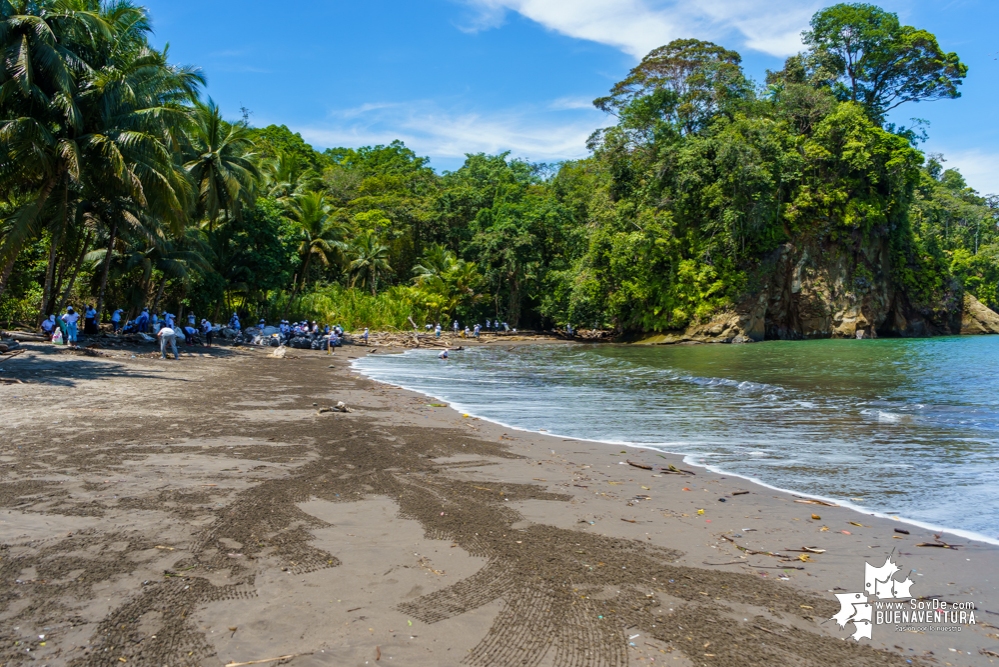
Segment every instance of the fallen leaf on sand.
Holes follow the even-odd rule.
[[[830,529],[826,526],[822,526],[820,529],[820,532],[826,532]]]
[[[698,509],[697,512],[698,515],[703,515],[705,512],[705,510],[703,509]]]
[[[814,514],[815,513],[811,514],[811,518],[814,520],[819,520],[821,519],[820,515]]]

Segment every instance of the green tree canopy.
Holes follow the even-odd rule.
[[[811,29],[803,34],[819,78],[826,78],[840,97],[863,104],[873,117],[880,119],[889,111],[907,102],[956,98],[960,96],[958,88],[969,70],[956,53],[943,51],[934,35],[928,31],[901,24],[896,14],[867,3],[841,3],[818,12],[811,20]]]

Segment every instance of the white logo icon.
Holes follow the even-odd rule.
[[[882,600],[894,600],[912,597],[909,592],[913,582],[909,577],[899,582],[893,578],[900,568],[888,556],[882,567],[875,567],[865,562],[865,593],[857,593],[835,594],[841,605],[840,611],[831,618],[844,628],[847,622],[853,622],[856,630],[852,636],[856,641],[866,637],[871,640],[873,607],[868,596]]]

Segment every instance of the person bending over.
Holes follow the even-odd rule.
[[[156,333],[160,340],[161,358],[166,359],[166,350],[168,343],[171,347],[175,360],[179,360],[179,355],[176,342],[177,338],[175,331],[171,327],[164,326]]]

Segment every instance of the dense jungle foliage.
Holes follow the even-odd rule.
[[[929,32],[900,24],[895,15],[866,4],[839,4],[817,13],[804,37],[806,49],[760,83],[746,78],[737,52],[694,39],[677,40],[650,53],[596,105],[616,121],[591,135],[589,158],[557,164],[532,164],[503,155],[472,154],[455,172],[438,173],[404,144],[316,151],[284,126],[260,128],[226,118],[205,93],[205,78],[197,68],[177,66],[148,43],[149,16],[129,0],[0,0],[0,321],[34,322],[69,305],[95,304],[104,319],[118,306],[133,316],[143,307],[225,320],[235,310],[250,318],[309,318],[351,327],[410,327],[409,322],[498,319],[520,327],[577,326],[649,332],[680,328],[736,303],[758,283],[761,259],[783,243],[812,236],[888,235],[896,252],[893,280],[927,303],[956,281],[992,308],[999,308],[999,201],[978,194],[940,157],[920,153],[921,130],[886,123],[886,114],[902,103],[955,98],[968,69]]]

